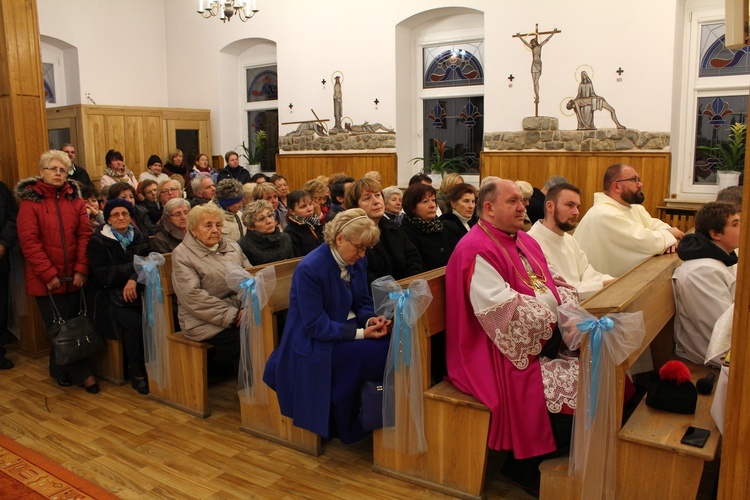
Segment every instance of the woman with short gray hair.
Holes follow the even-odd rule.
[[[168,201],[164,207],[163,213],[162,217],[157,224],[152,241],[152,249],[160,253],[170,253],[183,241],[187,228],[187,216],[191,208],[189,201],[183,198],[175,198]]]
[[[256,200],[245,206],[243,217],[243,223],[247,229],[246,233],[238,242],[248,260],[256,265],[294,258],[294,252],[291,237],[287,234],[281,232],[275,220],[273,206],[266,200]],[[258,186],[270,184],[266,183]]]

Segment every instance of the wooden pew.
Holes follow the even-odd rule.
[[[94,370],[97,377],[115,385],[120,386],[126,384],[124,365],[124,357],[122,341],[118,333],[118,339],[113,339],[105,338],[106,349],[96,356],[94,363]]]
[[[488,449],[487,444],[490,416],[490,410],[471,396],[461,392],[448,381],[442,381],[430,388],[431,355],[430,340],[432,336],[445,330],[445,267],[399,281],[404,290],[412,280],[420,278],[428,281],[433,299],[427,310],[419,320],[414,334],[420,336],[423,389],[424,426],[427,449],[423,454],[411,455],[383,447],[382,429],[374,432],[374,471],[460,498],[479,498],[482,494]],[[403,372],[396,372],[396,389],[406,387]],[[409,409],[399,403],[408,399],[398,394],[396,412],[405,412]]]
[[[322,452],[321,437],[311,432],[294,426],[291,418],[281,415],[276,393],[261,381],[257,381],[256,390],[266,391],[268,404],[264,405],[251,404],[241,399],[241,430],[318,457]],[[274,265],[276,276],[276,284],[274,292],[262,310],[263,332],[265,344],[265,361],[269,358],[273,350],[278,346],[281,332],[279,331],[278,314],[289,309],[289,296],[293,272],[301,259],[297,258],[247,269],[253,274],[266,267]]]
[[[622,428],[622,413],[618,411],[617,428],[617,498],[695,498],[704,462],[714,458],[718,444],[718,432],[709,414],[712,396],[700,396],[696,415],[680,415],[657,411],[647,407],[644,398],[627,424]],[[673,342],[673,319],[675,311],[671,275],[680,262],[675,253],[651,258],[627,273],[615,282],[582,303],[583,308],[598,317],[609,313],[643,311],[646,335],[640,347],[617,368],[616,379],[617,408],[623,408],[625,373],[650,345],[656,369],[670,358]],[[541,498],[580,498],[580,483],[567,474],[568,457],[546,460],[542,465]],[[682,445],[678,442],[689,425],[711,429],[711,437],[705,447],[700,449]],[[694,380],[706,374],[709,368],[692,366]],[[589,349],[586,342],[581,349]]]
[[[159,269],[162,284],[164,308],[168,330],[166,334],[168,340],[169,358],[169,387],[160,387],[153,379],[149,380],[150,391],[149,397],[155,400],[198,417],[205,418],[211,414],[208,408],[208,385],[207,352],[211,345],[205,343],[192,341],[184,337],[179,331],[179,325],[175,325],[173,300],[175,293],[172,281],[172,261],[171,254],[164,254],[166,261]]]

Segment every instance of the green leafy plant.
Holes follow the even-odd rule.
[[[712,146],[698,146],[699,150],[707,151],[711,157],[721,161],[714,164],[717,170],[732,171],[739,171],[743,170],[745,161],[745,152],[747,129],[747,125],[737,122],[730,127],[729,137],[727,141],[722,141]]]
[[[261,130],[256,133],[255,140],[251,142],[248,147],[243,140],[240,146],[243,152],[239,155],[247,160],[248,164],[252,165],[260,163],[264,153],[267,139],[266,131]]]
[[[466,170],[466,165],[463,158],[445,158],[446,148],[447,141],[443,141],[435,140],[435,145],[433,153],[430,158],[418,157],[410,160],[411,163],[423,162],[422,174],[438,173],[442,175],[448,172],[462,172]]]

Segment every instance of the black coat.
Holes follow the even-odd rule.
[[[93,182],[91,180],[89,175],[85,169],[79,166],[74,165],[74,170],[73,174],[68,176],[68,179],[77,181],[83,184],[91,187],[95,187]]]
[[[438,268],[446,265],[456,245],[462,236],[460,230],[455,223],[448,221],[443,221],[443,231],[439,233],[425,233],[409,221],[408,217],[404,217],[401,226],[404,232],[417,249],[421,257],[423,272]]]
[[[280,231],[277,226],[273,234],[263,234],[254,230],[248,230],[246,233],[238,242],[246,257],[253,266],[294,258],[294,251],[290,235]]]
[[[402,230],[399,225],[389,220],[383,216],[377,224],[380,231],[380,239],[376,245],[366,253],[367,261],[368,285],[378,278],[389,275],[397,280],[418,274],[422,271],[422,259],[417,249]]]
[[[218,172],[216,184],[225,179],[234,179],[238,181],[242,184],[249,183],[251,182],[251,175],[244,167],[240,166],[233,168],[227,166]]]
[[[532,224],[539,220],[544,219],[545,213],[545,195],[538,188],[533,188],[533,193],[529,200],[529,204],[527,208],[527,213]]]
[[[322,233],[322,226],[317,226],[317,230],[313,231],[309,225],[305,224],[301,224],[289,218],[284,233],[289,235],[291,239],[295,257],[301,257],[306,255],[319,246],[323,242]]]
[[[10,251],[18,240],[16,224],[16,218],[18,212],[13,195],[6,185],[0,181],[0,242],[6,249],[5,253],[0,259],[0,271],[9,271],[10,267]]]
[[[441,221],[449,221],[455,224],[459,231],[462,238],[468,231],[463,224],[459,218],[452,212],[448,212],[450,213],[445,213],[440,217]],[[468,222],[470,228],[474,226],[479,220],[478,216],[474,215]]]

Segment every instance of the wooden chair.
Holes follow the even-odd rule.
[[[311,432],[294,426],[291,418],[281,415],[276,393],[261,381],[256,381],[259,385],[254,389],[266,391],[268,405],[257,405],[241,400],[241,430],[314,456],[319,456],[322,452],[321,437]],[[261,312],[263,324],[263,332],[266,352],[264,357],[267,361],[273,350],[278,347],[280,336],[278,314],[289,309],[289,296],[293,272],[301,259],[297,258],[261,266],[257,266],[247,269],[254,274],[267,266],[275,266],[276,284],[274,292]]]
[[[431,304],[418,322],[415,334],[420,335],[424,414],[424,427],[427,449],[423,454],[411,455],[384,447],[382,430],[375,430],[373,447],[374,457],[374,471],[447,494],[463,498],[478,498],[482,496],[488,449],[487,444],[490,416],[490,410],[471,396],[461,392],[448,381],[443,381],[430,388],[431,357],[430,340],[436,334],[445,330],[445,267],[399,281],[404,289],[412,280],[420,278],[428,281],[433,297]],[[396,387],[405,390],[404,374],[396,371]],[[396,412],[407,412],[408,408],[397,403],[407,399],[404,395],[397,395]]]
[[[159,270],[162,284],[164,309],[168,330],[165,334],[168,340],[169,358],[169,387],[160,387],[154,380],[150,380],[150,398],[204,419],[210,415],[208,407],[208,385],[207,352],[211,345],[205,343],[192,341],[184,337],[179,331],[179,325],[174,324],[174,310],[173,301],[175,294],[172,278],[172,263],[171,254],[164,254],[166,262]]]

